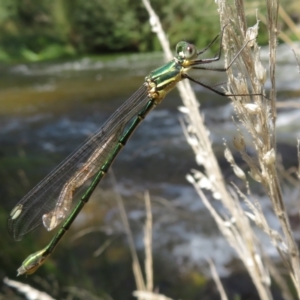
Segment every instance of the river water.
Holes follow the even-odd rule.
[[[83,59],[66,62],[23,64],[1,67],[0,82],[0,152],[2,164],[1,179],[5,178],[1,187],[1,195],[9,196],[8,201],[2,203],[7,209],[11,209],[17,201],[62,160],[103,124],[116,109],[142,84],[145,76],[149,71],[163,63],[162,55],[158,54],[149,55],[131,55],[101,60]],[[117,183],[112,184],[111,174],[100,185],[87,209],[77,219],[73,227],[78,228],[86,226],[91,218],[95,225],[98,221],[105,227],[104,231],[121,232],[120,224],[116,204],[108,204],[101,218],[97,215],[99,206],[106,201],[103,196],[110,197],[118,193],[124,197],[130,220],[136,230],[135,240],[138,247],[142,248],[142,231],[144,218],[142,197],[143,191],[148,190],[151,196],[154,214],[154,238],[153,247],[173,256],[177,262],[185,261],[185,266],[200,263],[208,257],[214,258],[221,274],[226,274],[225,266],[234,256],[234,252],[219,234],[213,220],[207,212],[193,189],[185,179],[186,174],[193,168],[197,168],[193,154],[184,137],[179,120],[182,116],[177,108],[182,104],[176,91],[169,94],[160,106],[150,113],[135,133],[113,165],[113,171]],[[218,157],[225,175],[230,169],[223,159],[223,138],[231,141],[236,129],[232,121],[233,110],[229,101],[197,86],[193,85],[196,91]],[[296,140],[300,135],[300,110],[293,108],[284,108],[279,111],[277,138],[284,163],[288,166],[297,165],[296,148]],[[299,101],[300,91],[300,78],[292,51],[285,46],[279,49],[278,76],[278,94],[280,100],[288,100]],[[224,74],[207,72],[199,77],[205,76],[204,81],[213,85],[218,82],[224,82]]]

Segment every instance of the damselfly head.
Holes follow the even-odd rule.
[[[176,44],[176,54],[180,59],[184,59],[191,60],[197,57],[197,50],[195,46],[195,45],[182,41]]]

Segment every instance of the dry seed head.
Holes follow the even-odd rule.
[[[262,127],[260,123],[258,121],[255,125],[255,129],[257,133],[261,134],[262,132]]]
[[[197,146],[198,145],[198,141],[195,137],[189,136],[187,139],[188,143],[192,146]]]
[[[257,136],[255,140],[255,144],[256,148],[257,150],[257,148],[262,149],[265,147],[265,143],[264,142],[260,136]]]
[[[264,156],[263,159],[265,163],[269,166],[273,165],[275,161],[276,157],[274,148],[273,148],[267,152]]]
[[[235,89],[240,86],[241,86],[241,78],[239,77],[232,76],[231,81],[233,83],[232,86],[236,88]]]
[[[227,89],[229,90],[230,88],[234,86],[235,88],[236,82],[236,77],[232,75],[234,74],[231,72],[229,72],[228,75]]]
[[[260,84],[263,85],[265,84],[267,77],[266,73],[266,69],[265,69],[260,61],[255,61],[255,68],[256,76],[259,81]]]
[[[208,137],[210,136],[210,132],[207,128],[206,132]]]
[[[234,159],[230,150],[226,147],[225,151],[224,152],[224,156],[230,164],[234,164],[234,162],[235,164]]]
[[[244,212],[247,217],[251,220],[255,222],[256,222],[256,216],[254,214],[247,211]]]
[[[229,221],[224,221],[223,224],[224,226],[230,228],[232,225],[233,224]]]
[[[281,250],[287,254],[291,255],[290,254],[289,248],[286,243],[282,241],[281,245],[279,245]]]
[[[228,227],[229,228],[233,226],[236,222],[236,219],[233,217],[231,218],[227,221],[225,221],[223,222],[224,226]]]
[[[158,32],[159,28],[158,27],[158,21],[156,16],[152,16],[149,18],[149,22],[151,26],[152,32]]]
[[[243,105],[246,110],[247,110],[249,114],[257,114],[261,112],[261,108],[258,104],[254,103],[247,103]]]
[[[261,175],[256,168],[254,168],[250,166],[251,171],[248,173],[255,181],[260,182],[262,181]]]
[[[246,176],[243,170],[235,164],[234,166],[233,164],[233,170],[236,176],[241,179],[245,181],[246,180]]]
[[[204,174],[198,171],[194,171],[193,178],[194,176],[194,179],[198,181],[199,180],[204,176],[206,176]]]
[[[201,154],[197,154],[196,157],[196,161],[198,165],[203,165],[205,160],[203,155]]]
[[[204,189],[203,188],[210,190],[211,190],[212,186],[210,181],[207,177],[203,176],[198,183],[200,188]]]
[[[178,109],[178,111],[182,112],[180,113],[188,114],[189,113],[189,109],[185,106],[179,106]]]
[[[245,142],[242,134],[239,132],[238,134],[233,137],[233,144],[235,148],[239,151],[243,150],[244,148],[245,150]]]
[[[268,286],[270,286],[271,282],[270,277],[268,271],[269,270],[264,267],[260,254],[256,252],[254,256],[256,263],[260,270],[260,272],[262,275],[262,281]]]
[[[218,192],[213,192],[213,194],[212,195],[215,200],[220,200],[221,198],[221,194]]]
[[[259,21],[257,21],[257,22],[253,27],[249,27],[247,30],[246,35],[246,41],[250,41],[249,42],[247,46],[250,48],[254,46],[256,38],[257,38],[258,32],[258,30],[259,26],[258,28]]]
[[[261,173],[262,183],[263,184],[267,183],[269,178],[268,174],[264,168]]]
[[[263,66],[260,60],[259,53],[259,51],[257,51],[255,58],[255,70],[256,76],[260,84],[263,85],[266,81],[267,76],[266,75],[266,70]]]
[[[248,94],[248,89],[247,84],[245,80],[239,72],[238,77],[234,77],[234,80],[237,91],[238,89],[238,94],[246,94],[244,95]]]
[[[190,133],[195,133],[195,127],[189,124],[186,128],[187,128],[187,132]]]
[[[280,235],[277,231],[273,230],[270,230],[270,235],[277,243],[281,243],[282,241],[282,239]],[[276,245],[276,243],[273,244]]]
[[[190,183],[193,184],[195,183],[195,179],[194,178],[191,174],[187,174],[186,176],[186,180]]]

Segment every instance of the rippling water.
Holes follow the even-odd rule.
[[[21,192],[9,191],[3,184],[1,193],[11,197],[5,205],[11,209],[22,193],[29,190],[63,159],[104,123],[107,118],[143,83],[143,78],[149,71],[162,63],[161,55],[137,56],[133,55],[106,61],[96,61],[88,59],[59,63],[45,63],[2,67],[0,78],[0,156],[5,161],[9,156],[10,164],[2,175],[8,171],[16,189],[20,188]],[[117,180],[117,190],[128,199],[148,189],[152,197],[162,204],[166,198],[177,209],[175,217],[171,214],[157,221],[158,226],[165,224],[167,219],[172,225],[158,230],[155,234],[160,243],[168,243],[168,235],[175,235],[186,241],[175,246],[173,251],[179,259],[186,257],[198,261],[212,254],[221,267],[232,256],[232,252],[218,234],[213,221],[205,210],[193,189],[185,180],[185,176],[191,169],[197,167],[191,150],[186,143],[179,121],[181,115],[177,109],[181,103],[176,91],[168,95],[162,104],[150,114],[138,129],[112,167]],[[207,91],[198,86],[194,86],[202,105],[202,111],[211,134],[211,138],[222,163],[223,137],[230,142],[236,130],[231,119],[233,112],[231,104],[226,100]],[[299,102],[300,88],[300,76],[289,48],[282,48],[279,53],[279,58],[287,57],[285,61],[278,66],[278,85],[279,99],[292,99]],[[279,111],[278,120],[278,142],[282,145],[283,153],[291,153],[291,148],[295,150],[296,140],[300,135],[300,110],[286,108]],[[204,81],[213,83],[225,81],[221,74],[205,73]],[[198,213],[197,219],[191,227],[188,212]],[[112,189],[111,184],[107,179],[101,188]],[[139,218],[134,208],[130,215],[132,219]],[[27,163],[18,164],[20,157],[26,157]],[[289,160],[289,165],[296,164],[296,155],[294,160]],[[78,220],[84,222],[84,213]],[[226,174],[228,166],[223,166]]]

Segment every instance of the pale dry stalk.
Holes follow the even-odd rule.
[[[261,97],[232,97],[234,108],[239,119],[250,134],[253,146],[256,152],[255,160],[247,155],[244,148],[237,149],[248,164],[251,170],[250,175],[257,181],[261,183],[270,199],[275,213],[280,223],[284,235],[283,239],[287,247],[285,253],[280,253],[293,281],[300,298],[300,264],[298,248],[292,233],[284,202],[276,168],[276,139],[275,130],[277,114],[276,109],[276,100],[275,61],[276,57],[277,35],[278,1],[274,0],[266,0],[268,14],[267,19],[267,23],[269,34],[269,71],[271,83],[271,90],[269,95],[269,99]],[[264,69],[259,59],[259,48],[254,40],[249,45],[252,49],[248,46],[237,61],[237,67],[239,71],[239,75],[235,76],[231,69],[228,72],[228,93],[235,94],[261,93],[266,78]],[[224,2],[219,1],[219,7],[222,23],[225,24],[230,20],[231,26],[227,26],[224,41],[225,48],[227,54],[225,58],[227,65],[231,58],[241,46],[245,44],[254,31],[258,29],[258,22],[253,28],[247,28],[245,18],[245,14],[240,3],[243,0],[236,0],[236,16],[232,11]]]
[[[228,298],[225,291],[223,286],[216,269],[214,262],[210,259],[208,259],[208,261],[210,268],[212,276],[213,279],[218,289],[221,299],[222,300],[228,300]]]
[[[129,247],[132,259],[132,265],[134,276],[136,283],[137,289],[145,291],[146,290],[146,286],[140,264],[138,258],[137,252],[135,246],[132,232],[130,226],[129,222],[123,202],[122,196],[116,190],[115,195],[116,193],[116,199],[122,223],[123,223],[124,229],[126,233],[129,245]],[[113,186],[116,187],[117,183],[113,173],[111,170],[110,175],[110,176]]]
[[[145,192],[145,199],[146,217],[144,233],[145,258],[145,265],[146,283],[146,287],[147,291],[153,291],[153,267],[152,246],[152,217],[151,202],[149,192]]]
[[[239,255],[243,261],[257,289],[261,299],[266,300],[272,298],[269,288],[270,281],[268,277],[268,273],[262,262],[255,236],[252,230],[247,217],[240,208],[239,203],[228,191],[220,169],[212,149],[211,143],[209,139],[208,131],[205,126],[199,110],[199,105],[188,81],[178,84],[179,91],[185,106],[185,122],[186,124],[185,131],[187,138],[195,153],[198,164],[203,166],[205,170],[205,175],[198,172],[194,173],[194,176],[189,177],[203,198],[202,187],[211,191],[214,198],[222,202],[235,221],[235,223],[225,235],[231,245],[236,248]],[[161,28],[158,18],[152,9],[149,9],[150,4],[147,0],[143,0],[144,4],[146,2],[153,30],[157,33],[162,44],[168,44],[164,41],[167,40]],[[224,221],[219,217],[221,221],[217,223],[221,231],[224,230]],[[213,214],[216,219],[219,214]],[[205,205],[210,205],[207,201]]]

